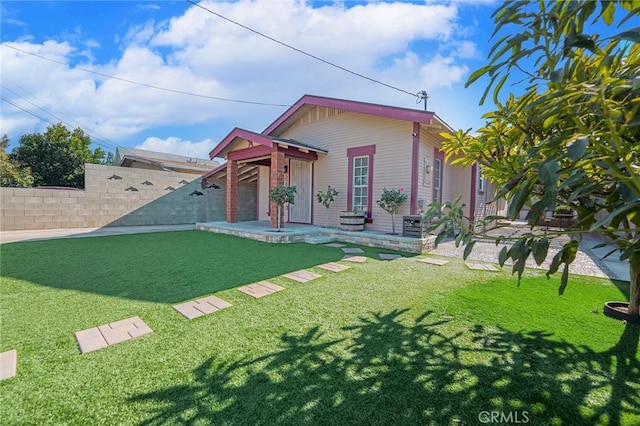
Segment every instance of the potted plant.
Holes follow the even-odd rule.
[[[294,186],[291,187],[287,186],[277,186],[270,190],[269,194],[269,198],[277,204],[277,231],[280,232],[281,226],[282,207],[287,203],[294,204],[294,199],[296,191],[296,187]]]
[[[384,210],[391,214],[392,220],[392,234],[395,235],[395,216],[402,205],[407,201],[408,197],[404,192],[404,188],[400,188],[399,190],[392,189],[390,190],[383,188],[382,194],[380,200],[377,201],[378,206]]]
[[[339,193],[335,188],[328,186],[327,190],[323,192],[324,191],[319,191],[316,195],[316,199],[319,203],[323,204],[326,210],[326,223],[325,227],[329,228],[329,209],[331,202],[333,202]]]

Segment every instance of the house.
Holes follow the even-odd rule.
[[[421,214],[432,201],[442,202],[461,197],[469,216],[474,216],[480,178],[475,167],[467,168],[445,164],[443,153],[439,151],[442,141],[441,132],[454,132],[444,121],[433,112],[310,95],[305,95],[260,133],[238,128],[233,129],[210,153],[210,159],[223,158],[227,163],[206,174],[204,178],[226,179],[226,222],[238,222],[238,186],[240,182],[254,182],[257,187],[256,220],[270,220],[272,227],[276,227],[276,205],[268,199],[269,188],[282,185],[296,186],[297,190],[294,204],[288,207],[283,220],[294,223],[325,225],[325,208],[315,201],[314,194],[330,185],[340,192],[330,209],[330,226],[339,227],[340,211],[364,211],[366,215],[366,230],[391,232],[391,216],[376,204],[383,189],[403,189],[408,195],[408,201],[399,212],[399,216]]]
[[[113,163],[114,167],[115,166],[154,170],[171,171],[179,173],[187,173],[197,175],[202,175],[208,172],[213,168],[219,166],[221,162],[198,158],[145,150],[122,147],[117,147]]]

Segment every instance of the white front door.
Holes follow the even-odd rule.
[[[289,220],[290,222],[311,224],[311,211],[313,198],[311,185],[312,165],[310,161],[297,160],[291,159],[289,164],[290,186],[296,186],[295,203],[290,205],[289,214]]]

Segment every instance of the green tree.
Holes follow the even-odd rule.
[[[631,1],[609,2],[541,2],[505,2],[493,15],[496,26],[495,34],[506,34],[495,43],[489,54],[489,64],[470,75],[467,86],[481,78],[490,79],[480,103],[492,92],[496,110],[485,115],[486,125],[473,136],[460,130],[446,139],[443,149],[452,163],[467,165],[476,163],[483,166],[483,174],[499,187],[494,200],[504,197],[509,201],[508,218],[514,219],[525,205],[531,206],[527,217],[532,230],[513,239],[514,244],[503,248],[498,259],[501,266],[508,258],[514,262],[513,271],[520,279],[528,257],[532,255],[539,266],[547,257],[550,240],[565,233],[572,237],[553,258],[547,275],[563,270],[559,294],[565,290],[570,265],[575,258],[581,236],[586,233],[600,233],[622,260],[628,260],[631,276],[629,313],[640,316],[640,29],[625,30],[620,26],[638,21],[639,9]],[[463,216],[460,203],[455,202],[444,205],[432,205],[426,216],[440,219],[433,224],[432,230],[440,226],[439,242],[455,222],[462,227],[456,241],[465,245],[465,257],[472,251],[475,230]],[[558,204],[568,204],[577,214],[578,224],[572,229],[556,232],[535,233],[533,225],[549,211],[553,211]],[[520,96],[510,94],[504,103],[500,102],[501,92],[507,81],[516,81],[521,77],[527,86]],[[611,26],[618,20],[614,36],[600,38],[592,26]],[[497,243],[507,241],[507,236],[495,237]]]
[[[277,229],[279,233],[281,227],[281,223],[283,212],[283,207],[285,203],[294,204],[294,202],[296,191],[296,186],[277,186],[270,190],[269,194],[269,198],[277,204]]]
[[[18,165],[6,152],[10,140],[6,134],[4,134],[0,142],[0,186],[5,187],[31,187],[33,184],[33,179],[29,168]]]
[[[14,149],[12,156],[20,165],[30,167],[34,180],[34,186],[62,186],[80,188],[84,187],[84,163],[104,164],[105,152],[100,148],[90,149],[91,139],[79,128],[70,131],[60,123],[48,127],[44,133],[34,133],[21,136],[18,147]]]
[[[402,205],[407,201],[408,197],[404,192],[404,187],[398,190],[390,189],[392,190],[383,189],[380,200],[376,201],[379,207],[386,211],[391,215],[392,219],[392,234],[396,235],[395,226],[395,216],[399,210]]]

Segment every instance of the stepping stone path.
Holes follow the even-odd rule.
[[[308,282],[308,281],[322,277],[322,275],[318,274],[309,271],[303,270],[299,270],[301,271],[297,271],[290,273],[282,275],[289,279],[302,283]]]
[[[420,262],[435,265],[442,266],[447,264],[451,262],[450,261],[441,259],[431,258],[422,258],[417,260]]]
[[[222,309],[232,306],[231,304],[215,296],[210,296],[204,298],[198,299],[181,304],[175,305],[173,307],[174,309],[190,320],[204,315],[213,313]]]
[[[285,288],[271,283],[267,281],[262,281],[257,283],[237,288],[237,290],[242,292],[255,298],[259,298],[285,289]]]
[[[397,259],[402,257],[401,255],[395,254],[390,254],[380,253],[379,255],[380,259],[385,260],[392,260]]]
[[[15,349],[0,353],[0,380],[10,379],[16,375],[17,359],[17,352]]]
[[[140,336],[152,333],[152,330],[137,316],[104,325],[76,332],[75,336],[82,354],[97,350],[112,345],[133,339]]]
[[[318,265],[318,267],[332,272],[339,272],[351,268],[348,266],[333,262],[329,262],[324,264]]]
[[[465,265],[470,269],[474,270],[495,271],[499,271],[499,269],[493,265],[492,264],[488,264],[474,263],[465,262]]]
[[[362,256],[345,256],[340,260],[346,261],[359,263],[363,263],[366,262],[367,258],[368,257]]]
[[[338,248],[345,247],[345,244],[335,243],[331,243],[329,244],[325,244],[325,246],[329,247]]]
[[[363,250],[359,248],[342,248],[343,252],[349,254],[357,254],[364,253],[364,250]]]

